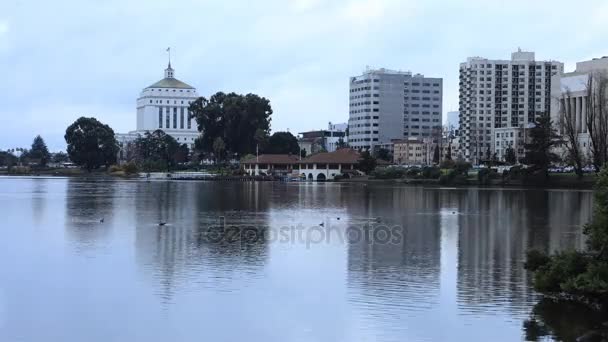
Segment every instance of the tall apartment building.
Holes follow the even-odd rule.
[[[419,138],[432,136],[434,130],[441,130],[442,108],[442,78],[427,78],[420,74],[384,69],[377,70],[369,70],[359,76],[351,77],[350,81],[349,114],[349,146],[358,149],[372,149],[375,145],[389,144],[392,140],[412,137]]]
[[[540,115],[549,115],[551,100],[551,77],[563,73],[563,63],[554,61],[535,61],[535,52],[518,51],[511,54],[511,60],[491,60],[480,57],[472,57],[460,65],[459,100],[459,144],[461,156],[474,164],[487,157],[488,150],[492,155],[496,153],[499,159],[504,159],[506,148],[512,147],[520,159],[525,156],[524,145],[526,138],[526,129],[530,127]]]

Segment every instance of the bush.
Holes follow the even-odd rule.
[[[603,169],[600,174],[596,185],[594,214],[591,223],[585,227],[584,234],[588,236],[586,252],[570,251],[558,253],[550,256],[539,252],[528,252],[525,266],[529,270],[535,272],[533,285],[536,290],[542,293],[582,297],[583,301],[595,302],[608,309],[608,182],[608,169]]]
[[[420,174],[421,170],[418,168],[409,168],[406,173],[407,176],[410,177],[416,177]]]
[[[468,176],[468,172],[472,167],[470,163],[462,161],[459,161],[454,164],[454,168],[452,168],[460,174],[464,174],[462,175]]]
[[[374,177],[378,179],[396,179],[403,178],[403,177],[406,173],[404,169],[393,167],[387,167],[385,168],[377,168],[370,174]]]
[[[118,165],[112,165],[108,168],[108,172],[113,173],[117,172],[122,171],[122,168]]]
[[[440,167],[440,168],[445,169],[451,169],[455,167],[456,162],[450,159],[445,159],[441,162]]]
[[[490,183],[490,180],[498,178],[498,174],[496,170],[487,168],[482,168],[484,169],[480,169],[477,175],[479,185],[486,185]]]
[[[424,167],[422,170],[422,177],[426,179],[437,179],[441,177],[441,170],[437,167]]]
[[[468,181],[467,176],[464,175],[455,170],[451,170],[445,175],[440,176],[439,179],[439,183],[443,185],[467,185]]]
[[[122,170],[127,174],[134,174],[138,173],[139,169],[136,163],[132,162],[127,162],[129,163],[125,163],[122,167]]]

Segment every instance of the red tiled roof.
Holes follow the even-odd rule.
[[[309,164],[313,163],[322,164],[357,164],[360,158],[360,154],[356,151],[352,149],[348,148],[344,148],[331,152],[324,152],[311,155],[302,160],[300,163]]]
[[[255,156],[249,159],[242,161],[242,164],[298,164],[299,159],[296,155],[280,154],[264,154],[259,156],[256,158]]]

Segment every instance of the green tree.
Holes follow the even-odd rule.
[[[513,165],[517,163],[517,159],[516,157],[515,150],[510,146],[506,149],[505,154],[505,162],[508,164]]]
[[[307,155],[307,150],[305,149],[301,149],[300,153],[300,157],[303,158],[305,158]]]
[[[141,165],[143,170],[148,171],[153,171],[170,169],[176,165],[178,161],[176,157],[179,151],[180,147],[179,143],[171,136],[161,130],[157,130],[153,132],[147,132],[142,136],[138,137],[134,142],[135,146],[135,160]]]
[[[592,301],[608,307],[608,169],[604,168],[600,173],[596,185],[594,208],[594,214],[590,223],[585,227],[584,232],[587,237],[587,249],[583,251],[576,251],[572,250],[550,255],[540,251],[533,250],[528,252],[525,267],[534,273],[534,280],[533,284],[536,290],[545,294],[558,295],[563,294]]]
[[[17,164],[18,160],[16,156],[9,152],[4,151],[0,151],[0,166],[10,167]]]
[[[298,142],[296,137],[289,132],[274,132],[270,137],[263,151],[268,154],[289,154],[298,155],[299,151],[300,151]]]
[[[340,137],[336,145],[337,149],[340,149],[348,147],[348,145],[344,140],[342,137]]]
[[[69,161],[69,158],[67,154],[61,151],[53,154],[52,153],[51,160],[55,163],[64,163]]]
[[[363,151],[360,155],[360,159],[358,165],[357,164],[357,169],[367,174],[368,174],[373,171],[376,167],[377,163],[376,159],[368,152],[370,151]]]
[[[227,153],[242,155],[255,152],[257,146],[269,135],[272,110],[269,100],[254,94],[240,95],[241,94],[219,92],[207,99],[202,97],[193,102],[189,107],[190,115],[197,120],[198,129],[201,133],[200,141],[197,148],[201,151],[207,153],[213,153],[213,146],[217,137],[222,138]]]
[[[562,143],[557,133],[553,127],[551,120],[547,115],[543,115],[538,118],[534,127],[529,129],[530,142],[525,144],[526,152],[526,164],[532,165],[533,169],[540,172],[545,179],[549,177],[548,170],[551,163],[559,161],[559,156],[553,152],[554,148],[558,146]]]
[[[213,152],[215,156],[216,160],[216,162],[223,160],[226,150],[226,146],[222,138],[221,137],[217,137],[214,141],[213,146]]]
[[[439,164],[440,156],[439,146],[437,145],[435,145],[435,147],[433,155],[433,163],[435,164]]]
[[[29,154],[29,159],[37,161],[37,165],[41,167],[45,167],[50,160],[51,156],[45,143],[43,139],[39,134],[34,138]]]
[[[381,159],[386,161],[390,161],[391,159],[390,151],[388,149],[384,148],[379,148],[376,154],[377,159]]]
[[[67,144],[67,151],[71,161],[89,171],[104,166],[108,166],[115,163],[119,149],[118,143],[115,138],[114,132],[109,126],[104,124],[93,118],[80,117],[66,129],[65,139]]]

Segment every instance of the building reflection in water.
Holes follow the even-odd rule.
[[[581,224],[587,221],[591,214],[591,194],[584,192],[556,192],[541,190],[518,191],[514,190],[490,191],[464,190],[458,200],[459,222],[458,298],[461,309],[466,312],[477,313],[493,310],[509,310],[518,315],[526,315],[530,304],[537,300],[530,287],[530,274],[523,269],[526,251],[533,248],[548,251],[553,251],[571,248],[582,248],[584,244]]]
[[[243,284],[233,278],[248,274],[254,274],[264,266],[267,252],[263,232],[266,226],[265,219],[267,214],[269,190],[256,183],[247,184],[215,182],[210,183],[190,182],[138,182],[135,187],[139,200],[135,206],[135,240],[137,263],[160,284],[159,294],[165,302],[171,302],[177,287],[190,288],[206,288],[215,291],[233,291]],[[243,241],[234,232],[233,228],[246,226],[258,228],[258,238]],[[209,227],[218,227],[221,222],[225,222],[225,231],[220,237],[208,235]],[[159,226],[159,222],[166,222],[165,226]]]

